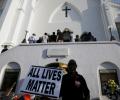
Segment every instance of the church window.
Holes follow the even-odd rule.
[[[0,0],[0,16],[2,14],[3,10],[5,7],[6,1],[8,0]]]
[[[120,22],[116,22],[117,32],[118,30],[119,37],[120,39]]]
[[[106,95],[105,89],[105,85],[108,84],[109,79],[110,80],[114,80],[116,84],[120,85],[119,84],[117,74],[117,70],[115,69],[103,69],[99,70],[100,77],[101,87],[102,95]]]
[[[11,93],[15,92],[15,90],[18,78],[20,70],[21,69],[6,69],[5,72],[2,84],[1,91],[2,91],[8,94]]]

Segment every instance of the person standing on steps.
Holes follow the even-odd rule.
[[[76,61],[73,59],[71,59],[68,63],[67,74],[64,75],[62,80],[61,89],[60,95],[62,98],[62,100],[90,100],[90,92],[88,88],[85,80],[83,76],[79,74],[78,73],[76,70],[77,66]]]

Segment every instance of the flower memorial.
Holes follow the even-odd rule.
[[[118,86],[115,81],[110,79],[108,82],[108,86],[110,90],[111,94],[114,94]]]
[[[115,82],[115,80],[110,79],[109,81],[108,79],[108,83],[107,81],[103,86],[103,93],[111,100],[120,100],[117,98],[120,98],[120,89],[119,85]]]

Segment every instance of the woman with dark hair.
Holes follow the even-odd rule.
[[[77,73],[76,69],[77,67],[76,61],[72,59],[68,62],[68,66],[67,71],[68,73],[63,76],[63,78],[61,88],[61,94],[62,100],[89,100],[90,98],[90,93],[85,80],[83,76]]]

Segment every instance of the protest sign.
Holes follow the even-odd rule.
[[[22,86],[21,91],[24,92],[25,92],[37,95],[43,95],[52,97],[56,98],[60,97],[59,96],[61,85],[61,83],[63,74],[63,70],[54,68],[49,68],[38,66],[31,66],[26,78],[25,78],[23,83]]]

